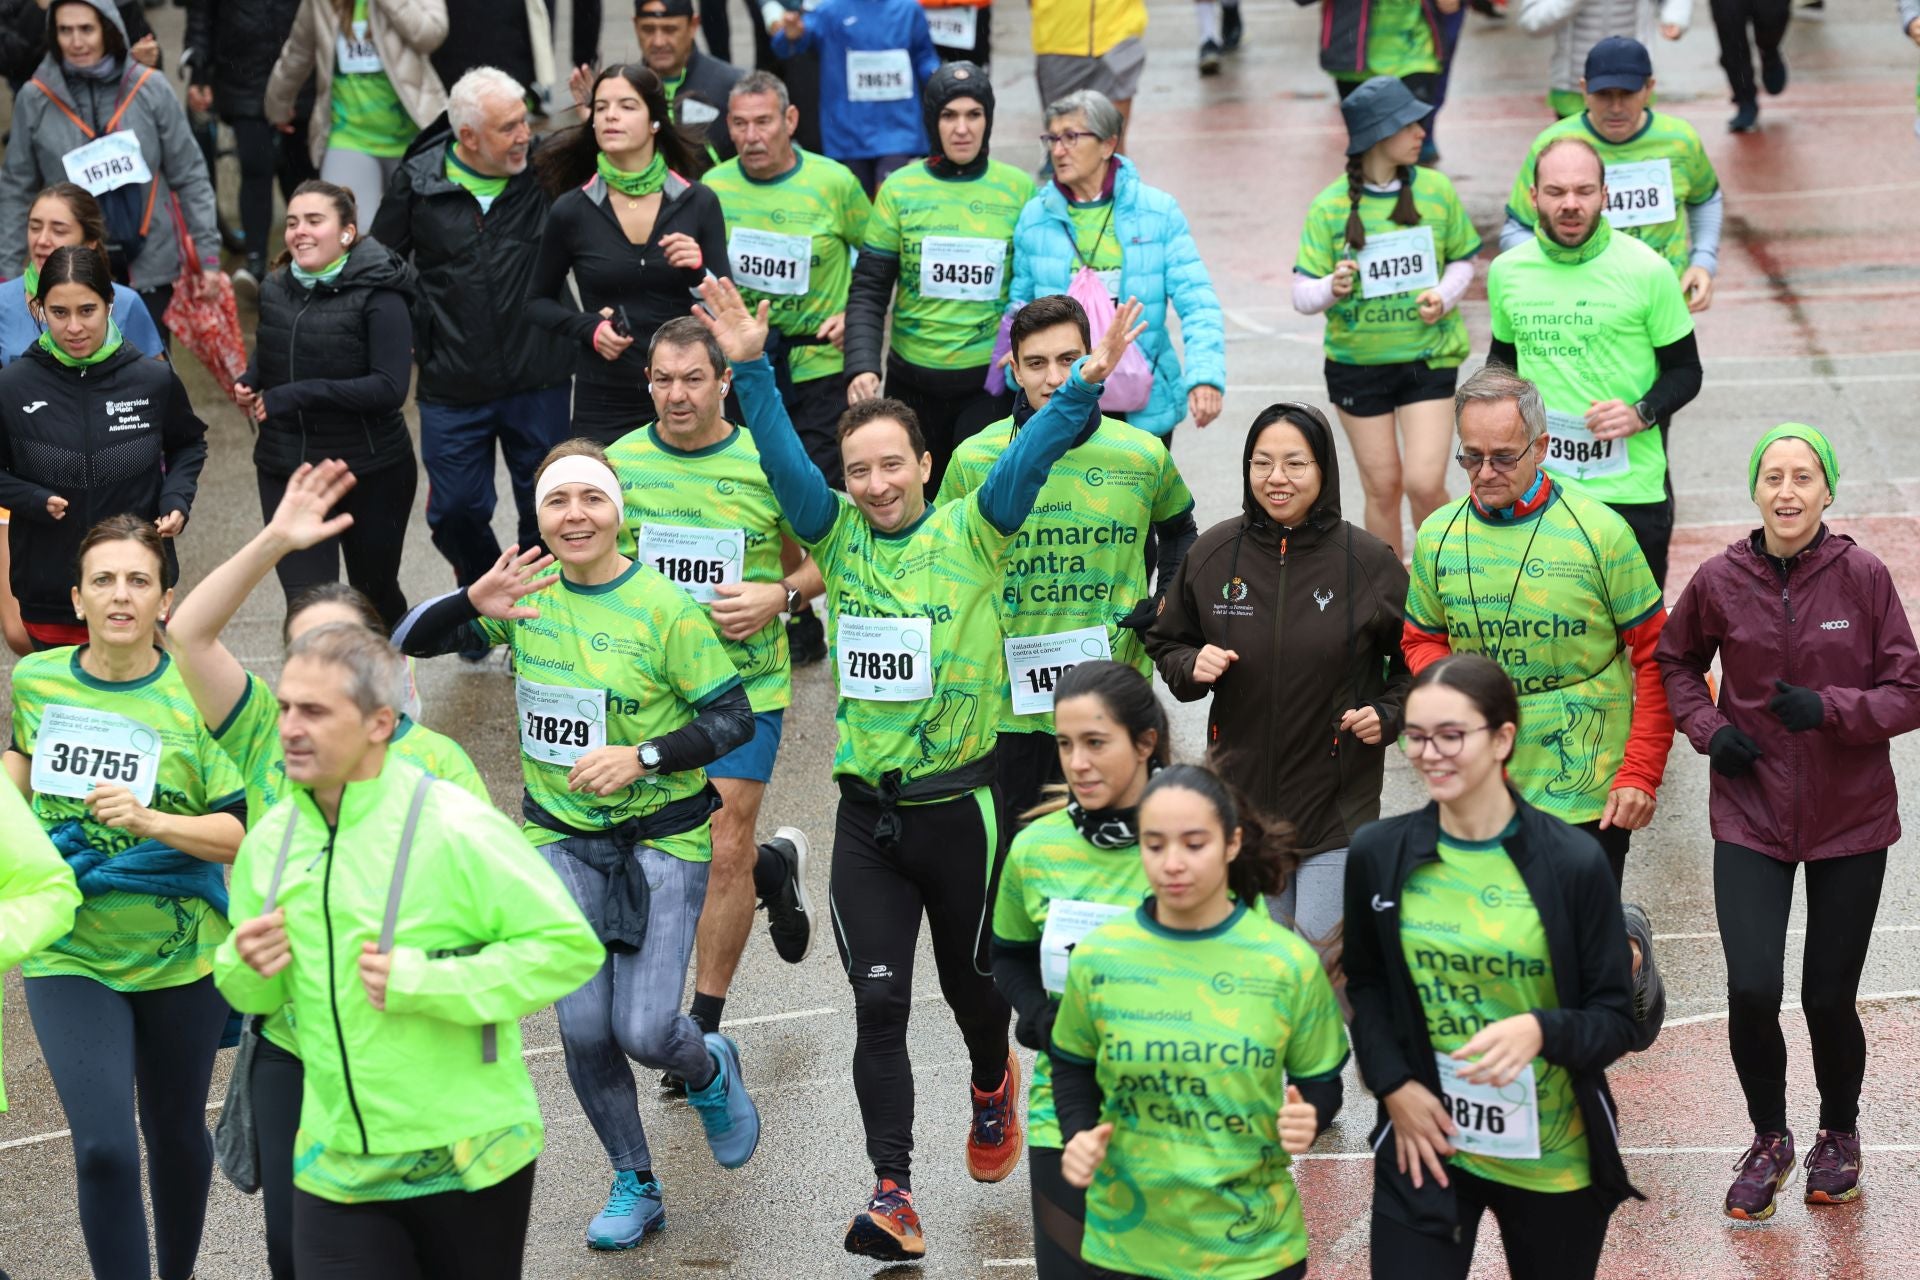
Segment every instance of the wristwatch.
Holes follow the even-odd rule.
[[[1636,402],[1633,406],[1634,411],[1643,423],[1646,429],[1653,429],[1657,424],[1654,409],[1645,399]]]
[[[791,583],[782,578],[781,583],[786,592],[786,611],[790,614],[796,614],[804,610],[808,601]]]
[[[636,749],[638,759],[643,768],[650,774],[659,772],[663,759],[662,755],[657,745],[650,740],[640,744]]]

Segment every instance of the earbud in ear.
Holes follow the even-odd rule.
[[[660,126],[657,121],[651,123],[651,131],[657,133]]]
[[[351,235],[344,233],[340,236],[340,242],[342,246],[349,246],[352,241]]]

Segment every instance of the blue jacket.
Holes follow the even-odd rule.
[[[18,357],[38,340],[43,330],[29,310],[23,276],[0,283],[0,368]],[[140,295],[128,286],[115,283],[112,316],[125,342],[147,356],[166,356],[166,348]]]
[[[775,55],[785,58],[810,50],[820,58],[821,150],[836,161],[899,155],[925,156],[930,152],[920,101],[923,87],[940,65],[922,7],[914,0],[827,0],[805,15],[806,30],[797,42],[778,30],[771,37]],[[850,101],[848,96],[847,51],[882,51],[905,50],[913,79],[904,96],[884,101]]]
[[[1121,156],[1113,188],[1115,230],[1122,244],[1121,302],[1131,295],[1143,304],[1142,320],[1147,326],[1137,344],[1154,370],[1153,390],[1146,409],[1126,415],[1133,425],[1164,437],[1186,416],[1186,396],[1193,387],[1207,385],[1225,391],[1224,317],[1184,215],[1170,194],[1142,183],[1132,162]],[[1072,225],[1065,196],[1057,184],[1049,181],[1023,210],[1014,231],[1014,272],[1009,299],[1016,308],[1037,297],[1066,293],[1078,264]],[[1166,329],[1169,300],[1179,317],[1188,367],[1185,373]]]

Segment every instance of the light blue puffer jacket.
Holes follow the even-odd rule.
[[[1137,342],[1155,372],[1151,399],[1145,409],[1127,415],[1129,422],[1158,436],[1167,436],[1187,414],[1187,395],[1192,387],[1206,385],[1226,390],[1223,316],[1185,217],[1171,194],[1142,183],[1131,160],[1120,156],[1114,184],[1114,223],[1123,251],[1120,301],[1131,295],[1143,303],[1142,319],[1148,327]],[[1014,273],[1009,300],[1016,307],[1041,296],[1066,293],[1077,266],[1074,237],[1066,200],[1058,184],[1049,181],[1022,211],[1014,233]],[[1185,374],[1167,329],[1169,300],[1179,318],[1187,363]]]

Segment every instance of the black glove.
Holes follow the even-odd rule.
[[[1129,614],[1119,620],[1118,626],[1143,634],[1150,628],[1158,616],[1159,602],[1155,597],[1147,597],[1138,602]]]
[[[1774,686],[1778,692],[1768,701],[1768,708],[1790,732],[1802,732],[1818,728],[1824,722],[1825,710],[1823,701],[1818,693],[1810,689],[1789,684],[1782,679],[1775,679]]]
[[[1051,1033],[1058,1015],[1059,1001],[1050,998],[1044,1006],[1039,1007],[1032,1016],[1021,1014],[1017,1016],[1014,1034],[1017,1042],[1024,1047],[1039,1052],[1049,1052],[1051,1041]]]
[[[1742,777],[1751,773],[1754,762],[1764,755],[1759,746],[1751,737],[1731,724],[1718,729],[1710,740],[1708,752],[1713,770],[1726,777]]]

